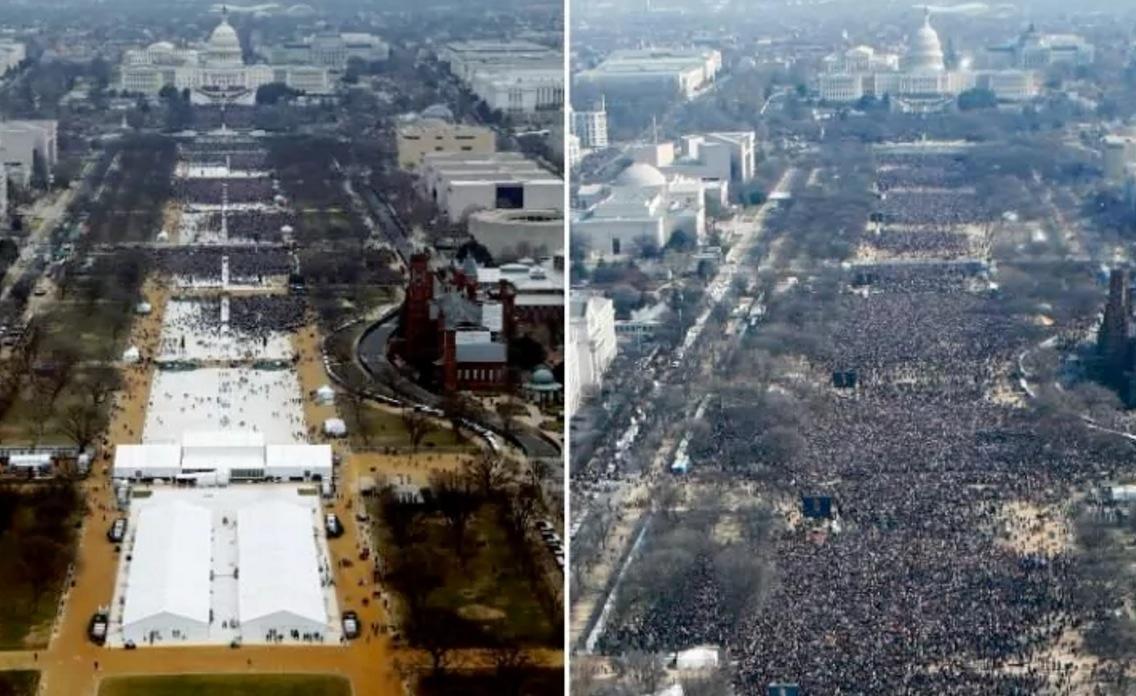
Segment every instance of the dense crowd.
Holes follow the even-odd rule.
[[[838,528],[786,521],[766,548],[777,578],[762,601],[750,603],[741,616],[730,616],[712,564],[701,563],[673,582],[676,589],[635,605],[620,604],[600,647],[609,655],[636,648],[662,652],[704,644],[722,645],[736,664],[737,693],[757,696],[772,682],[798,682],[808,694],[911,694],[994,695],[1118,693],[1123,670],[1107,662],[1087,666],[1089,686],[1074,680],[1074,664],[1086,658],[1086,649],[1066,637],[1115,611],[1102,597],[1084,591],[1084,574],[1066,549],[1011,545],[1010,533],[1028,524],[1005,514],[1012,504],[1045,511],[1066,504],[1076,494],[1113,478],[1129,464],[1132,450],[1091,434],[1079,419],[1051,420],[1039,410],[1002,405],[985,397],[993,376],[1006,369],[1021,350],[1063,326],[1042,331],[1024,316],[1014,314],[990,289],[983,264],[938,262],[861,265],[849,269],[848,283],[823,321],[807,327],[820,347],[804,356],[823,373],[836,368],[875,376],[850,389],[828,392],[812,388],[793,393],[795,447],[782,447],[776,459],[757,445],[751,420],[720,404],[709,410],[693,471],[736,465],[739,451],[767,465],[739,469],[760,472],[762,489],[795,497],[805,494],[831,495],[839,511]],[[888,217],[913,225],[943,226],[982,218],[981,203],[968,194],[908,192],[890,195],[881,203]],[[888,185],[953,181],[960,173],[947,161],[911,178],[888,179]],[[774,303],[769,321],[801,321],[780,316]],[[969,386],[945,385],[944,375]]]
[[[974,194],[960,191],[916,191],[907,190],[889,192],[878,202],[877,210],[885,223],[897,224],[946,225],[976,223],[984,221],[989,218],[989,212],[981,199]]]
[[[287,251],[275,248],[209,246],[211,247],[178,247],[162,248],[155,251],[156,260],[162,269],[171,274],[200,283],[221,281],[223,258],[228,257],[230,281],[235,282],[262,282],[267,276],[289,275],[293,267],[292,258]]]
[[[276,209],[249,209],[245,210],[226,211],[226,229],[230,238],[251,240],[258,242],[280,242],[283,235],[282,231],[284,227],[295,227],[297,222],[297,216],[292,212]]]
[[[270,203],[277,192],[274,181],[266,177],[246,177],[242,178],[208,179],[204,178],[178,179],[174,186],[175,194],[190,204],[209,205],[220,205],[226,200],[230,203]]]
[[[965,233],[943,229],[906,229],[884,228],[877,235],[868,235],[867,240],[874,248],[893,254],[901,254],[906,258],[955,259],[964,258],[972,254],[972,245],[969,238]]]

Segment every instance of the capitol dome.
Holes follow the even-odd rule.
[[[208,60],[214,64],[242,64],[242,51],[240,41],[236,30],[228,23],[227,12],[222,15],[222,22],[213,31],[208,42]]]
[[[930,10],[925,11],[923,24],[914,35],[906,59],[908,71],[923,72],[943,72],[945,68],[944,54],[938,34],[930,25]]]
[[[643,188],[665,187],[667,183],[666,178],[659,170],[652,166],[644,163],[635,163],[622,171],[615,180],[615,184],[621,186]]]

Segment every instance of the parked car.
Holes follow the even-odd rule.
[[[91,641],[99,645],[104,645],[106,641],[109,627],[109,618],[106,612],[99,611],[94,614],[91,619],[88,628],[88,635]]]
[[[121,543],[125,537],[127,525],[127,520],[124,518],[117,518],[112,524],[107,533],[108,540],[116,544]]]
[[[343,613],[342,618],[342,623],[344,635],[347,639],[354,639],[358,637],[360,633],[360,626],[357,613],[349,610]]]
[[[343,526],[335,513],[327,513],[325,516],[325,525],[327,536],[330,538],[339,538],[344,532]]]

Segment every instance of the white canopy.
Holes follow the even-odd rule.
[[[136,346],[131,346],[123,353],[122,358],[123,362],[128,363],[135,363],[139,362],[141,358],[141,354],[139,350]]]
[[[239,619],[245,630],[257,630],[249,623],[268,621],[261,628],[283,628],[308,623],[316,630],[327,625],[327,612],[324,604],[315,536],[316,530],[311,511],[297,505],[274,499],[240,509],[237,515],[239,582]]]
[[[341,437],[347,435],[347,428],[345,423],[342,419],[336,418],[326,419],[323,425],[323,430],[325,435],[337,437]]]
[[[696,670],[717,667],[719,662],[719,656],[717,648],[710,646],[701,646],[678,652],[675,659],[675,665],[677,669],[684,670]]]
[[[152,305],[148,302],[143,301],[138,303],[135,308],[135,312],[140,315],[149,315],[152,311]]]
[[[329,385],[325,384],[317,389],[315,393],[317,402],[323,404],[329,404],[333,402],[335,398],[335,390]]]
[[[207,509],[181,500],[145,506],[139,513],[123,614],[123,627],[129,638],[131,625],[166,615],[201,624],[208,625],[210,606],[210,575],[212,532],[211,512]]]

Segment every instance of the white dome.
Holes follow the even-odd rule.
[[[617,185],[622,186],[643,188],[660,187],[667,185],[666,178],[659,170],[652,166],[644,163],[634,163],[621,172],[614,181]]]
[[[151,44],[147,49],[152,52],[171,52],[175,50],[175,46],[171,43],[167,41],[161,41]]]
[[[228,22],[227,14],[224,14],[221,23],[213,31],[208,42],[208,61],[215,64],[221,64],[242,63],[242,51],[240,41],[236,31]]]
[[[938,34],[930,25],[930,12],[925,10],[924,22],[912,39],[911,46],[907,55],[907,70],[923,72],[941,72],[945,70],[944,54]]]

